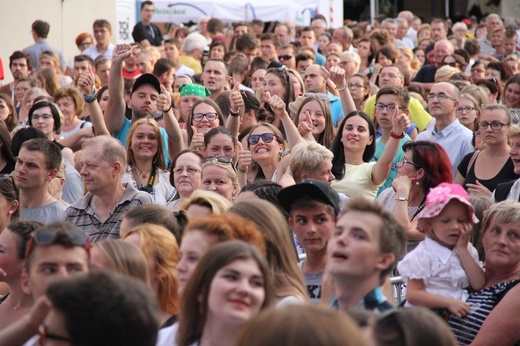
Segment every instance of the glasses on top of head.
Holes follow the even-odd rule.
[[[417,169],[421,168],[421,167],[413,162],[409,161],[404,157],[395,165],[399,168],[402,168],[405,164],[409,164],[417,168]]]
[[[427,95],[427,101],[432,100],[435,98],[437,98],[439,100],[444,100],[449,99],[455,101],[456,101],[456,99],[450,96],[443,92],[436,94],[435,93],[431,93]]]
[[[503,126],[507,126],[511,125],[509,123],[503,124],[505,123],[495,122],[490,122],[492,123],[484,122],[478,122],[477,125],[478,129],[482,130],[486,130],[489,126],[493,130],[500,130]]]
[[[233,163],[233,159],[232,157],[224,156],[209,156],[204,159],[203,163],[209,162],[215,160],[220,163],[228,164],[232,164]]]
[[[275,72],[282,73],[285,75],[285,78],[287,82],[288,85],[289,83],[289,74],[287,69],[286,66],[282,66],[280,67],[272,67],[267,70],[267,73],[275,71]]]
[[[265,143],[271,143],[274,139],[275,137],[273,133],[263,133],[265,134],[255,135],[250,135],[248,138],[248,142],[250,145],[254,145],[258,144],[260,139]]]
[[[315,98],[320,99],[328,103],[330,103],[330,97],[328,94],[324,93],[316,93],[308,92],[303,95],[306,98]]]
[[[73,230],[65,232],[61,232],[53,229],[44,229],[42,230],[34,231],[31,235],[27,247],[26,254],[26,258],[30,255],[34,248],[34,244],[41,246],[46,246],[54,244],[59,236],[64,236],[68,237],[71,243],[75,246],[80,246],[84,247],[87,251],[90,258],[90,249],[91,245],[90,240],[88,236],[85,231],[79,230]]]
[[[202,121],[204,117],[209,121],[212,121],[217,119],[218,118],[218,114],[215,112],[211,112],[207,113],[196,113],[192,115],[192,117],[193,121],[198,122]]]
[[[45,345],[47,339],[61,341],[70,343],[73,341],[68,337],[67,337],[51,333],[48,332],[48,328],[44,325],[43,324],[38,327],[39,343],[41,345]]]

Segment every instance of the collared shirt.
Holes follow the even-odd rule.
[[[368,310],[377,313],[387,313],[391,311],[396,309],[392,304],[388,302],[386,298],[382,293],[380,287],[376,287],[371,291],[359,302],[355,308],[357,310]],[[335,309],[339,309],[339,303],[337,298],[331,302],[331,307]]]
[[[83,55],[87,55],[91,57],[94,60],[100,55],[110,58],[112,57],[115,46],[114,44],[110,43],[107,48],[107,50],[103,53],[102,54],[95,44],[92,47],[88,48],[82,52]]]
[[[86,232],[89,236],[91,241],[93,242],[108,238],[115,239],[119,239],[119,231],[123,216],[126,212],[135,207],[145,204],[153,204],[152,198],[148,193],[136,190],[131,184],[122,184],[125,188],[123,195],[121,199],[112,211],[108,219],[102,222],[96,217],[95,211],[91,204],[93,195],[89,192],[82,198],[75,203],[69,206],[65,211],[65,220],[74,224]]]
[[[486,36],[484,36],[480,38],[479,37],[478,41],[480,45],[480,55],[493,56],[495,53],[495,49]]]
[[[450,159],[452,167],[453,178],[455,178],[457,172],[457,168],[462,159],[468,154],[474,151],[474,149],[471,143],[472,141],[473,133],[456,119],[448,126],[438,133],[434,127],[426,130],[418,134],[415,140],[426,140],[438,143],[440,145],[445,149]]]

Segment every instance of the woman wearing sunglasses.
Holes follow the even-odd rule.
[[[9,292],[0,298],[0,330],[24,316],[28,313],[32,305],[32,295],[27,293],[22,290],[21,273],[25,265],[26,245],[30,238],[32,232],[43,225],[35,221],[18,221],[7,226],[0,235],[0,267],[3,272],[0,278],[1,282],[7,284]]]
[[[233,202],[239,192],[239,187],[237,173],[234,166],[232,157],[224,156],[215,156],[213,157],[208,157],[203,161],[202,170],[202,185],[200,189],[215,192],[220,195]]]
[[[185,127],[184,127],[187,133],[187,143],[190,149],[195,150],[203,150],[204,146],[204,135],[214,128],[226,125],[219,106],[215,102],[209,99],[204,99],[195,102],[187,119]]]
[[[156,204],[164,205],[172,199],[176,192],[175,188],[170,184],[170,172],[166,171],[161,132],[155,120],[148,118],[144,118],[134,122],[128,134],[126,151],[128,160],[127,170],[123,178],[123,182],[133,184],[135,188],[148,193],[153,197]]]

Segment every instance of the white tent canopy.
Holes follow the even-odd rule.
[[[192,0],[184,2],[180,1],[154,0],[155,10],[153,21],[158,22],[169,22],[178,23],[192,21],[197,22],[199,18],[205,15],[218,18],[226,22],[250,21],[254,19],[260,19],[264,21],[283,21],[289,19],[302,26],[310,24],[311,11],[294,0],[216,0]]]

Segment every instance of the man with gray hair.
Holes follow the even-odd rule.
[[[93,242],[108,238],[119,238],[119,231],[124,213],[137,206],[153,203],[151,195],[143,191],[139,191],[129,183],[122,184],[122,178],[127,166],[126,152],[123,146],[115,139],[109,136],[98,136],[85,141],[82,147],[82,153],[80,161],[80,172],[88,191],[86,195],[65,210],[65,220],[74,224],[86,232]]]
[[[453,178],[455,178],[457,172],[457,168],[462,159],[468,154],[474,151],[472,143],[473,132],[460,123],[456,114],[456,110],[459,105],[460,92],[454,85],[446,82],[441,82],[433,85],[430,92],[427,97],[430,114],[436,119],[435,126],[422,132],[416,137],[416,141],[421,140],[426,140],[438,143],[445,149],[451,161],[452,167]]]
[[[405,37],[411,41],[412,41],[413,47],[417,46],[417,32],[413,27],[414,16],[412,12],[410,11],[402,11],[398,14],[397,18],[401,18],[406,20],[408,24],[408,29]]]
[[[392,41],[391,44],[395,40],[397,32],[397,24],[394,18],[385,18],[381,23],[381,27],[387,31],[390,35]]]
[[[493,33],[493,30],[503,26],[503,22],[498,14],[492,13],[487,16],[485,22],[487,31],[487,35],[482,37],[479,39],[480,49],[480,55],[493,56],[495,53],[495,49],[491,43],[491,37]]]
[[[399,47],[401,46],[405,46],[410,48],[411,49],[415,48],[414,47],[414,43],[407,37],[407,33],[409,28],[409,25],[407,20],[403,18],[397,18],[396,21],[397,26],[396,37],[394,41],[394,44]]]
[[[340,60],[339,65],[345,72],[345,79],[348,81],[354,74],[358,73],[361,61],[361,59],[357,52],[345,51],[340,55]]]
[[[347,27],[342,27],[335,29],[333,33],[333,40],[341,44],[343,48],[343,51],[350,50],[348,51],[353,51],[357,52],[356,48],[355,48],[351,45],[353,38],[353,33],[351,29]]]

